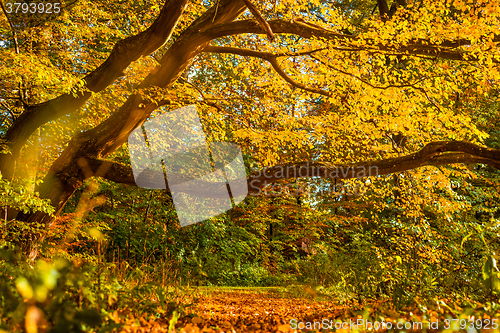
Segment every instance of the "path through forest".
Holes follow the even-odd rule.
[[[410,318],[385,308],[384,304],[379,302],[361,306],[356,303],[339,305],[307,287],[303,289],[304,294],[300,297],[294,297],[278,289],[247,288],[227,289],[218,289],[200,288],[200,294],[195,297],[193,304],[185,309],[184,315],[180,316],[175,325],[175,332],[187,333],[208,332],[333,332],[360,332],[367,331],[364,326],[355,326],[356,322],[368,314],[372,319],[375,315],[395,324],[396,320],[412,322]],[[137,318],[130,316],[120,332],[168,332],[169,322],[168,318],[153,319]],[[314,325],[315,321],[317,326],[323,325],[318,329],[308,330],[306,325]],[[422,329],[411,329],[404,332],[420,332]],[[413,321],[418,320],[413,314]],[[437,330],[426,330],[431,333]],[[410,311],[407,316],[412,316]],[[378,330],[383,332],[388,330]]]

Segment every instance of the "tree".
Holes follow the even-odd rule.
[[[498,4],[494,2],[455,1],[452,5],[397,1],[390,6],[383,0],[377,2],[379,15],[361,12],[368,2],[348,9],[341,1],[336,5],[321,1],[278,1],[274,3],[224,0],[213,3],[166,0],[161,8],[155,1],[151,7],[124,8],[123,18],[92,3],[84,1],[66,7],[61,15],[19,32],[12,15],[3,17],[1,34],[10,41],[1,45],[5,65],[1,73],[8,78],[2,85],[3,140],[8,153],[0,154],[0,167],[3,177],[12,180],[28,155],[27,143],[37,141],[49,152],[37,170],[46,174],[38,189],[42,198],[50,199],[57,215],[86,178],[97,176],[119,183],[135,185],[129,164],[116,157],[130,133],[151,116],[177,106],[192,103],[199,104],[211,140],[233,140],[254,156],[253,174],[248,177],[249,190],[255,193],[278,179],[309,178],[344,179],[397,173],[425,166],[441,166],[462,163],[500,167],[500,150],[483,145],[492,127],[479,129],[476,107],[484,99],[498,99],[499,59]],[[31,212],[17,217],[26,221],[48,222],[52,217],[43,212]],[[491,112],[486,121],[493,125],[498,119],[498,112]],[[83,28],[73,37],[67,35],[72,25]],[[142,32],[137,26],[152,22]],[[40,138],[29,140],[41,128]],[[60,55],[66,45],[70,56]],[[56,73],[70,77],[65,81],[57,77]],[[58,135],[56,140],[47,136],[51,132]],[[112,29],[113,25],[121,29],[120,34]],[[99,5],[114,5],[104,0]],[[458,168],[466,175],[468,169]],[[61,87],[71,85],[70,91]]]

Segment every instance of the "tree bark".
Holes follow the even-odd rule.
[[[327,162],[304,162],[273,166],[253,173],[239,183],[248,187],[248,192],[251,196],[260,194],[263,188],[279,180],[289,180],[299,178],[320,177],[326,179],[347,179],[386,175],[418,168],[424,166],[441,166],[453,164],[471,164],[482,163],[500,169],[500,150],[483,147],[468,142],[458,141],[440,141],[428,143],[420,151],[400,157],[345,165],[338,165]],[[131,166],[101,159],[87,159],[85,163],[88,169],[87,175],[94,175],[119,183],[136,186]],[[203,183],[203,187],[214,189],[209,193],[221,193],[220,188],[224,189],[227,184],[223,183]],[[198,187],[185,188],[186,193],[195,195],[200,192]],[[157,185],[154,179],[151,179],[151,186]],[[179,174],[179,178],[185,176]],[[142,183],[146,184],[144,178]]]

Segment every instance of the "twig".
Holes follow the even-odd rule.
[[[252,4],[250,0],[243,0],[245,4],[258,22],[265,31],[268,37],[271,42],[274,42],[275,38],[275,36],[269,24],[268,23],[262,16],[256,7]]]

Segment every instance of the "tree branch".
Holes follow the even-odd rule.
[[[282,78],[293,86],[313,93],[317,93],[327,97],[333,96],[333,94],[327,91],[321,89],[308,87],[300,83],[295,81],[284,72],[277,62],[276,57],[291,56],[308,55],[315,60],[331,69],[348,76],[352,77],[369,86],[375,89],[385,90],[391,88],[401,88],[410,87],[415,89],[424,93],[429,101],[436,107],[435,103],[430,99],[424,89],[415,85],[430,78],[428,77],[422,78],[413,83],[403,84],[391,84],[384,86],[377,86],[360,77],[334,67],[311,54],[324,49],[301,52],[297,52],[292,55],[283,53],[277,54],[272,53],[232,47],[210,46],[204,48],[204,52],[215,53],[228,53],[242,56],[246,56],[260,58],[268,61]]]
[[[386,21],[389,19],[389,8],[387,2],[387,0],[377,0],[377,5],[379,9],[379,13],[381,20],[385,22]]]
[[[9,161],[13,163],[22,147],[31,133],[42,124],[79,109],[88,99],[91,95],[90,91],[100,91],[116,79],[130,63],[142,55],[152,52],[167,40],[184,8],[186,0],[180,2],[170,0],[163,8],[161,13],[153,25],[147,30],[135,36],[128,38],[117,44],[108,58],[101,66],[85,77],[86,85],[84,90],[75,95],[65,94],[46,102],[31,106],[16,121],[8,130],[4,138],[9,143],[13,156],[0,155],[0,170],[8,172]],[[367,40],[361,41],[358,37],[329,30],[298,20],[275,20],[267,22],[274,33],[284,33],[295,34],[304,38],[322,38],[335,42],[351,51],[368,50],[391,52],[405,55],[409,54],[431,56],[454,60],[477,60],[476,56],[469,56],[467,52],[453,50],[461,46],[470,45],[471,41],[467,39],[446,40],[436,45],[425,39],[417,39],[404,46],[396,46],[386,45]],[[170,49],[161,60],[162,66],[150,74],[141,86],[145,87],[154,85],[164,87],[172,78],[170,69],[176,66],[182,71],[187,64],[185,60],[190,59],[201,50],[203,45],[216,38],[246,33],[268,34],[259,22],[252,20],[243,20],[234,22],[226,19],[232,15],[231,13],[222,14],[213,10],[209,11],[213,17],[217,16],[218,20],[209,25],[199,18],[184,35],[183,40]],[[179,48],[191,49],[187,54],[179,55]],[[495,35],[492,42],[500,42],[500,35]],[[235,8],[241,11],[243,3],[237,3]],[[188,46],[196,44],[195,50]],[[178,59],[171,57],[177,53]],[[286,80],[291,84],[290,77]],[[167,65],[163,66],[166,61]]]
[[[424,77],[420,79],[413,83],[401,84],[391,84],[384,86],[377,86],[371,83],[367,80],[362,78],[361,77],[356,75],[337,68],[327,63],[321,59],[312,55],[311,56],[311,57],[325,66],[333,70],[345,75],[352,77],[369,86],[375,89],[385,90],[391,88],[402,88],[411,87],[415,89],[421,89],[415,85],[426,80],[430,78],[431,77]]]
[[[464,38],[452,40],[445,40],[437,44],[433,43],[428,39],[419,38],[409,42],[403,46],[381,44],[369,39],[361,39],[356,36],[340,33],[315,26],[299,20],[273,20],[268,22],[270,26],[275,34],[294,34],[308,39],[313,38],[322,38],[326,40],[334,41],[340,45],[347,48],[351,51],[371,50],[388,52],[392,52],[403,55],[419,55],[432,56],[445,59],[456,60],[478,61],[478,57],[471,55],[465,51],[457,51],[456,48],[473,44],[471,40]],[[215,39],[221,37],[241,34],[246,33],[265,34],[265,32],[255,20],[240,20],[219,25],[207,30],[203,32],[206,39]],[[496,34],[493,39],[493,42],[500,42],[500,34]],[[493,62],[499,62],[496,58]]]
[[[266,186],[280,180],[287,179],[317,177],[328,179],[349,179],[385,175],[414,169],[424,166],[440,166],[459,163],[470,164],[482,163],[500,169],[500,150],[482,147],[468,142],[458,141],[440,141],[429,143],[418,152],[404,156],[375,161],[371,161],[345,165],[337,165],[327,162],[304,162],[273,166],[252,174],[248,178],[235,181],[241,188],[235,188],[235,191],[241,191],[246,185],[250,194],[258,194]],[[121,183],[129,185],[136,185],[130,166],[105,160],[93,159],[87,159],[88,165],[94,170],[108,170],[102,177],[117,183]],[[201,184],[212,193],[223,193],[219,190],[225,189],[226,183],[210,183],[198,182],[197,186]],[[186,193],[195,195],[200,192],[198,187],[186,188]],[[156,187],[157,183],[151,179],[151,186]],[[141,179],[141,183],[147,183],[145,179]],[[179,175],[178,178],[187,177],[184,175]]]
[[[266,32],[270,41],[274,42],[275,38],[274,34],[271,28],[267,22],[262,16],[258,10],[252,3],[250,0],[244,0],[245,5],[246,5],[252,14]]]
[[[227,47],[209,46],[204,49],[204,52],[217,53],[229,53],[243,56],[247,56],[260,58],[265,60],[269,62],[277,73],[287,82],[294,87],[297,88],[314,93],[316,93],[328,97],[332,97],[333,95],[327,91],[321,89],[309,87],[305,85],[294,80],[284,72],[284,71],[279,65],[276,58],[278,56],[268,52],[252,51],[254,50],[236,48],[232,47]]]

